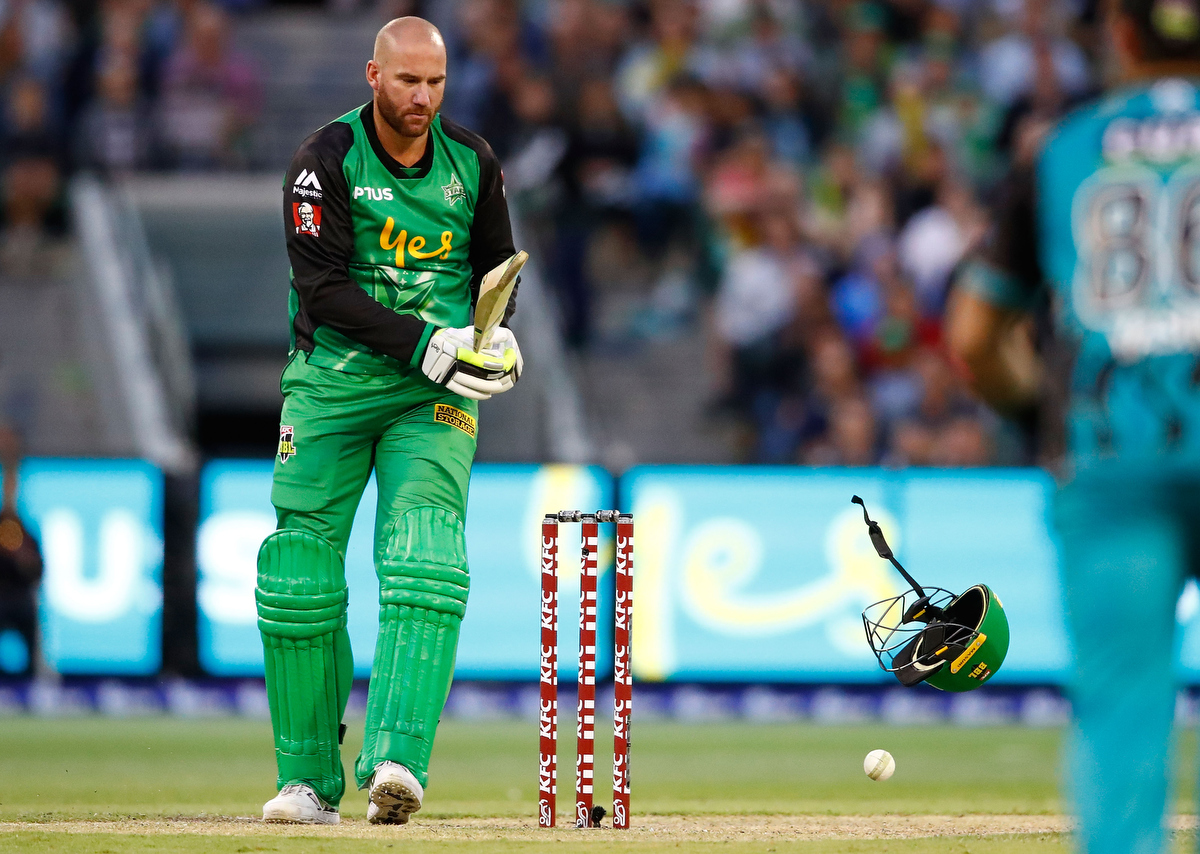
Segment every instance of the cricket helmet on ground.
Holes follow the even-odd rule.
[[[943,691],[964,692],[980,687],[1000,669],[1009,648],[1009,625],[1000,600],[988,586],[979,583],[956,595],[946,589],[919,585],[897,561],[876,522],[871,520],[861,499],[855,495],[853,501],[861,505],[872,542],[879,556],[891,562],[913,588],[904,593],[872,604],[863,611],[863,621],[869,645],[883,669],[894,674],[904,686],[914,686],[924,681]]]

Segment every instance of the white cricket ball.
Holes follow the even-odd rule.
[[[891,777],[895,770],[895,760],[887,750],[877,749],[868,753],[863,762],[864,771],[869,778],[876,781],[885,781]]]

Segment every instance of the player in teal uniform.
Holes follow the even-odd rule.
[[[281,382],[284,399],[272,494],[279,527],[260,547],[256,595],[278,768],[277,795],[264,806],[264,820],[337,824],[344,783],[339,744],[353,669],[346,619],[345,551],[357,505],[373,469],[379,486],[374,557],[380,584],[379,630],[369,689],[363,748],[355,766],[356,783],[369,790],[369,820],[402,825],[421,806],[437,723],[449,690],[469,586],[464,537],[467,488],[476,444],[477,402],[510,389],[519,377],[522,358],[511,331],[502,326],[482,353],[474,353],[471,314],[483,275],[515,254],[499,164],[486,141],[438,115],[446,76],[445,46],[436,28],[419,18],[400,18],[381,29],[366,74],[374,100],[319,129],[300,146],[285,176],[283,210],[292,275],[290,306],[293,348]]]
[[[1068,765],[1082,851],[1092,854],[1158,854],[1166,848],[1163,824],[1168,788],[1168,749],[1175,709],[1175,608],[1184,582],[1200,568],[1200,8],[1195,0],[1116,0],[1107,20],[1124,79],[1117,89],[1064,117],[1048,135],[1035,168],[1012,182],[996,233],[980,257],[963,267],[947,319],[948,338],[981,393],[1001,409],[1021,416],[1040,395],[1042,440],[1057,446],[1061,488],[1054,513],[1061,537],[1067,609],[1076,660],[1070,688],[1075,720]],[[1036,356],[1026,320],[1040,302],[1050,308],[1051,342]]]

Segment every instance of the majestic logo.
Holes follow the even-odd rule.
[[[355,187],[352,197],[356,199],[365,196],[370,200],[379,201],[390,201],[394,200],[393,192],[391,188],[387,188]]]
[[[278,448],[278,457],[281,463],[286,463],[289,458],[296,455],[296,447],[294,439],[294,427],[281,424],[280,431],[280,438]]]
[[[434,414],[435,422],[449,424],[472,437],[476,436],[476,419],[467,413],[451,405],[435,403]]]
[[[292,189],[293,194],[315,199],[320,199],[322,196],[322,189],[315,172],[311,172],[304,168],[297,178]]]
[[[321,206],[305,202],[299,203],[293,203],[293,217],[296,234],[308,234],[315,237],[319,237],[321,222]]]
[[[459,199],[466,199],[466,193],[464,185],[460,182],[456,175],[452,173],[450,182],[442,187],[446,203],[452,207]]]

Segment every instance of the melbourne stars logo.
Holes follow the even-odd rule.
[[[442,186],[446,203],[452,207],[459,199],[466,199],[465,187],[459,180],[456,175],[452,173],[450,181],[447,185]]]

